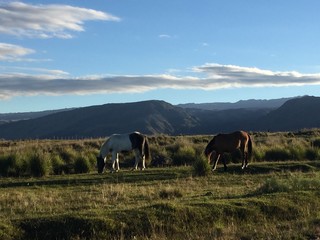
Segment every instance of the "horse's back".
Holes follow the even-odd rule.
[[[235,131],[235,132],[224,134],[219,134],[214,138],[216,138],[215,143],[215,147],[222,152],[229,152],[240,147],[241,145],[242,144],[247,142],[248,140],[248,135],[246,132],[242,131]]]
[[[129,134],[114,134],[110,136],[108,140],[107,139],[109,149],[115,151],[119,152],[120,151],[128,151],[132,150],[131,142],[129,136]]]

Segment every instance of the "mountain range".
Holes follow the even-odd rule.
[[[251,131],[294,131],[306,128],[320,128],[320,97],[305,96],[289,99],[265,100],[255,100],[241,101],[231,104],[204,104],[201,108],[201,104],[173,105],[163,101],[154,100],[130,103],[118,103],[72,109],[59,110],[38,116],[29,113],[29,119],[19,119],[15,117],[14,122],[7,118],[7,122],[0,125],[0,138],[7,139],[77,138],[100,137],[108,136],[114,133],[124,133],[137,130],[147,134],[156,134],[160,133],[173,135],[186,134],[215,134],[221,132],[228,132],[241,129]],[[2,114],[0,114],[0,120],[2,120]]]

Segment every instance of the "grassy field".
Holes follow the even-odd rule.
[[[40,178],[0,178],[1,193],[0,200],[0,239],[316,239],[320,237],[320,161],[264,163],[254,163],[244,172],[240,171],[238,164],[231,164],[227,174],[220,167],[217,172],[205,177],[193,177],[191,167],[154,168],[135,172],[125,170],[113,174],[107,173],[100,175],[94,173],[44,177]]]
[[[132,162],[130,154],[122,164],[122,170],[117,173],[96,174],[94,159],[103,140],[82,140],[62,141],[58,140],[26,141],[0,141],[0,164],[6,171],[0,170],[0,240],[23,239],[152,239],[313,239],[320,239],[320,176],[319,131],[298,133],[254,133],[254,156],[247,169],[242,172],[236,156],[226,156],[228,161],[228,172],[223,172],[223,167],[219,164],[216,172],[200,177],[195,174],[192,163],[210,137],[206,136],[158,136],[150,138],[154,162],[149,162],[149,167],[144,171],[129,171]],[[88,164],[87,168],[78,168],[77,161]],[[44,167],[44,174],[38,175],[41,171],[34,166]],[[86,169],[85,173],[77,174],[78,169]],[[63,171],[56,171],[57,165],[62,167]]]

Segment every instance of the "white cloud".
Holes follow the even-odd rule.
[[[158,89],[193,89],[212,90],[224,88],[247,87],[265,87],[273,86],[275,87],[320,84],[320,74],[304,74],[293,71],[291,72],[274,72],[257,68],[243,67],[231,65],[209,64],[194,67],[193,72],[194,76],[175,76],[170,74],[156,75],[144,75],[106,76],[98,76],[94,75],[75,78],[70,77],[67,73],[57,70],[38,70],[39,74],[33,74],[27,73],[21,74],[13,73],[0,75],[0,98],[7,98],[19,95],[31,95],[42,94],[53,95],[76,94],[110,93],[121,92],[143,92]]]
[[[65,5],[52,4],[48,5],[41,4],[37,5],[33,5],[20,2],[9,2],[0,4],[0,33],[18,36],[25,36],[35,38],[51,38],[55,37],[60,38],[71,38],[72,36],[71,32],[75,32],[84,31],[83,25],[84,21],[95,20],[120,21],[120,18],[103,12],[90,9],[76,7]]]
[[[206,64],[192,69],[196,72],[205,74],[205,78],[209,88],[211,84],[215,84],[213,88],[215,88],[217,82],[220,86],[237,87],[255,87],[278,86],[296,86],[301,85],[320,84],[320,73],[316,74],[305,74],[299,73],[295,71],[287,72],[283,72],[267,70],[251,67],[243,67],[231,65],[210,64]]]
[[[22,47],[20,46],[11,44],[3,43],[0,42],[0,61],[18,61],[22,59],[20,58],[26,55],[34,53],[35,51],[31,49]]]
[[[171,36],[167,34],[161,34],[157,36],[160,38],[167,38],[167,39],[171,38]]]

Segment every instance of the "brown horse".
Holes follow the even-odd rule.
[[[215,150],[215,156],[212,171],[216,169],[217,164],[220,157],[224,152],[230,153],[236,150],[236,149],[240,149],[242,156],[242,169],[246,168],[248,164],[248,158],[250,158],[252,151],[252,142],[251,138],[249,134],[243,131],[238,131],[228,134],[219,134],[213,137],[213,138],[207,145],[204,151],[205,155],[208,159],[209,165],[211,158],[212,154]],[[227,167],[224,159],[224,170],[226,171]]]

